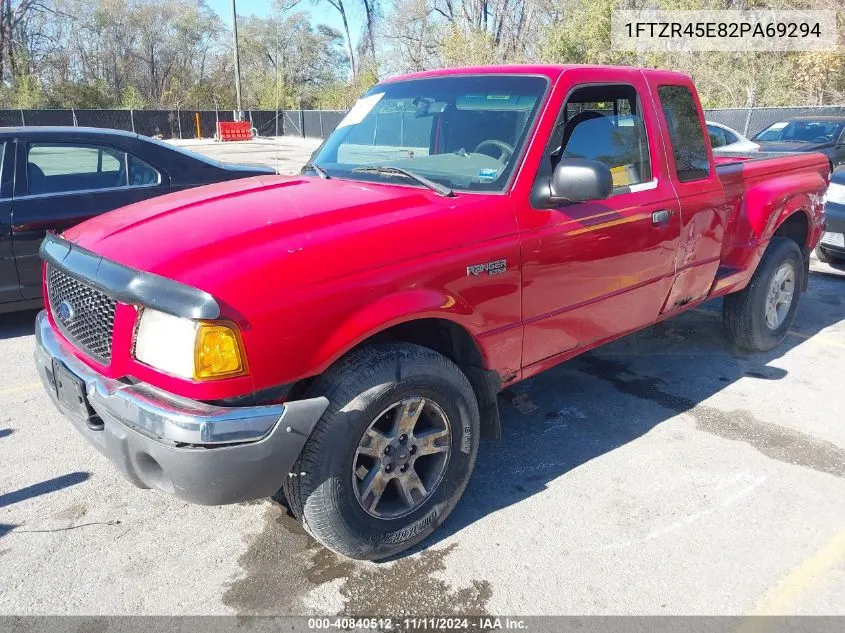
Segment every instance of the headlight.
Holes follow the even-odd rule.
[[[185,378],[197,380],[209,380],[246,374],[246,365],[242,342],[237,327],[233,324],[195,320],[173,316],[156,310],[146,308],[141,311],[135,337],[134,356],[138,361],[167,373]]]
[[[845,204],[845,185],[836,183],[831,183],[828,188],[825,197],[825,201],[840,204]]]
[[[241,343],[238,331],[233,327],[226,325],[200,322],[198,326],[194,355],[194,377],[200,380],[245,374],[245,366]]]

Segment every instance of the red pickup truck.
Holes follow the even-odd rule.
[[[43,243],[45,311],[38,315],[36,364],[48,393],[73,424],[136,485],[161,490],[200,504],[224,504],[283,494],[292,512],[321,543],[344,556],[377,560],[422,541],[445,519],[462,494],[473,470],[480,437],[499,435],[498,391],[560,362],[721,295],[729,340],[752,351],[772,349],[790,328],[808,276],[808,256],[822,233],[822,200],[829,178],[829,161],[821,154],[713,159],[692,79],[680,73],[622,67],[506,66],[438,70],[387,80],[369,90],[296,177],[262,176],[166,195],[95,218]]]

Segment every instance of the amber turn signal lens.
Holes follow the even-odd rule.
[[[234,326],[203,322],[198,325],[195,352],[195,379],[202,380],[236,376],[246,373],[246,366],[240,336]]]

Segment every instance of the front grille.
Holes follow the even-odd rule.
[[[64,335],[84,352],[95,359],[107,365],[111,359],[113,326],[116,306],[116,301],[105,294],[52,266],[48,266],[47,275],[47,289],[50,308],[56,323]]]

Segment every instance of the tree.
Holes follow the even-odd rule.
[[[362,0],[365,17],[365,21],[364,36],[362,40],[361,52],[370,54],[371,59],[371,63],[374,67],[377,66],[377,61],[376,40],[375,33],[376,21],[380,13],[380,6],[378,0]]]
[[[46,27],[54,16],[50,16],[52,9],[49,0],[0,0],[0,82],[9,81],[13,86],[23,78],[30,78],[33,71],[31,62],[45,49],[49,47],[49,35]]]
[[[565,63],[610,63],[673,68],[693,74],[705,107],[756,105],[842,104],[845,99],[845,57],[840,50],[821,52],[730,53],[722,52],[638,53],[613,50],[610,44],[611,11],[618,8],[713,9],[744,7],[838,9],[840,41],[845,37],[845,0],[389,0],[311,0],[341,19],[339,30],[322,24],[321,16],[294,10],[301,0],[274,0],[269,17],[241,17],[241,42],[244,107],[275,107],[277,98],[284,107],[313,106],[346,108],[381,76],[451,65],[534,62]],[[203,0],[0,0],[0,107],[197,107],[235,107],[230,30]],[[351,36],[357,16],[364,16],[356,46]]]
[[[346,6],[343,0],[324,0],[338,12],[341,17],[347,46],[349,62],[353,79],[357,73],[357,67],[349,27]]]
[[[324,25],[314,27],[305,11],[284,15],[282,11],[276,11],[273,15],[263,18],[253,16],[242,21],[239,30],[241,37],[241,51],[244,92],[248,101],[265,108],[275,108],[277,87],[281,94],[281,106],[297,108],[300,99],[307,104],[313,101],[319,87],[343,79],[340,73],[349,61],[342,51],[343,37],[339,32]]]

